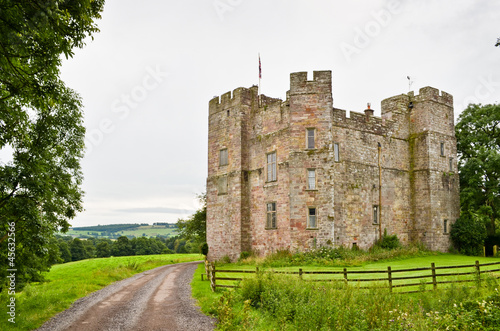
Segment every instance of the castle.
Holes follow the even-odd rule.
[[[209,260],[216,260],[228,255],[234,261],[245,251],[254,251],[265,254],[281,249],[306,250],[325,246],[370,248],[386,229],[389,234],[397,234],[402,243],[419,241],[432,250],[446,251],[450,246],[449,232],[451,224],[459,217],[459,189],[452,95],[430,87],[421,88],[417,96],[412,92],[385,99],[381,104],[381,118],[373,116],[373,110],[369,107],[363,113],[351,112],[347,118],[346,111],[333,107],[331,71],[314,71],[313,80],[308,80],[306,71],[290,74],[290,88],[284,101],[258,94],[258,87],[239,88],[212,99],[209,104],[208,174],[207,183],[207,242],[209,246]]]

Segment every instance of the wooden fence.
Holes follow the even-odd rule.
[[[223,274],[257,274],[260,272],[270,272],[275,274],[298,275],[299,278],[305,281],[324,282],[344,282],[346,285],[354,283],[361,289],[379,288],[383,287],[387,288],[392,292],[394,288],[411,287],[419,286],[419,290],[405,291],[396,291],[396,293],[411,293],[423,291],[427,285],[432,285],[432,289],[436,290],[439,284],[461,283],[468,282],[478,282],[479,286],[485,279],[484,274],[489,274],[494,278],[500,278],[499,269],[494,266],[500,266],[500,262],[487,263],[481,264],[477,261],[472,265],[446,266],[436,267],[434,262],[430,267],[426,267],[409,269],[397,269],[393,270],[389,265],[386,270],[348,270],[344,267],[342,271],[306,271],[300,268],[298,271],[261,271],[257,266],[255,270],[236,270],[216,269],[216,264],[205,261],[207,279],[209,280],[212,291],[214,291],[218,288],[235,288],[239,286],[234,283],[244,279],[241,277],[227,277]],[[450,273],[438,273],[442,270],[453,269],[466,269],[468,268],[472,269],[468,271],[461,271]],[[362,283],[376,282],[376,286],[361,286]],[[418,283],[413,282],[407,283],[408,279],[412,281],[420,279]],[[404,273],[410,273],[415,274],[410,276],[404,276]],[[312,278],[318,276],[308,277],[311,275],[319,275],[320,278]],[[217,281],[223,281],[227,284],[218,284]],[[233,284],[226,283],[231,280]],[[384,277],[376,277],[381,274]],[[449,280],[452,276],[454,280]]]

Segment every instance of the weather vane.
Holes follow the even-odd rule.
[[[413,83],[413,82],[410,77],[411,76],[407,76],[407,77],[409,84],[409,93],[411,90],[411,86]]]
[[[497,38],[497,42],[496,42],[495,46],[500,46],[500,38]]]

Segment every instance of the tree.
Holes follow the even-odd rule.
[[[134,251],[129,239],[125,236],[121,236],[113,243],[112,248],[112,255],[115,256],[130,256],[134,255]]]
[[[101,240],[96,246],[96,255],[98,258],[109,257],[111,254],[111,245],[105,240]]]
[[[483,246],[486,235],[486,229],[484,224],[481,220],[477,220],[478,215],[474,215],[470,213],[461,216],[451,227],[450,235],[453,243],[460,253],[467,255],[481,256],[483,252]]]
[[[500,105],[480,105],[470,104],[462,113],[456,126],[457,149],[460,184],[461,215],[473,220],[486,220],[486,226],[489,236],[495,235],[496,229],[496,223],[500,218]]]
[[[5,162],[0,161],[0,276],[4,284],[7,267],[7,239],[11,228],[15,228],[16,249],[15,263],[17,281],[21,284],[23,279],[29,280],[41,276],[41,271],[48,270],[50,259],[42,259],[47,253],[50,240],[56,230],[68,231],[69,222],[82,208],[82,200],[80,160],[83,154],[85,133],[81,102],[77,94],[66,86],[59,78],[62,56],[71,57],[75,47],[82,48],[87,37],[98,31],[95,21],[100,18],[105,0],[58,1],[52,0],[4,0],[0,6],[0,149],[12,150],[12,160]],[[46,261],[34,265],[34,261]]]
[[[70,243],[70,252],[72,257],[72,261],[77,261],[82,260],[87,258],[87,253],[83,243],[80,239],[76,238]]]
[[[206,242],[206,193],[197,196],[202,205],[202,208],[196,211],[191,217],[186,220],[180,219],[178,220],[177,225],[179,230],[180,236],[187,240],[191,240],[198,244],[197,247],[198,247],[200,243]]]

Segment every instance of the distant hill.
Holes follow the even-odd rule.
[[[95,238],[104,238],[115,239],[121,236],[136,237],[157,237],[155,236],[171,237],[177,235],[177,224],[173,223],[161,223],[159,222],[152,225],[146,223],[138,224],[140,223],[130,224],[116,224],[80,227],[76,227],[70,228],[68,232],[62,235],[69,235],[73,237],[82,238],[94,237]]]

